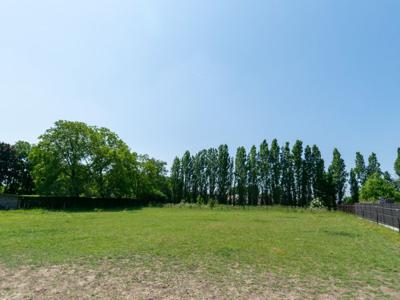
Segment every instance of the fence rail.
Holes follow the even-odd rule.
[[[398,229],[400,233],[400,204],[356,204],[354,205],[342,205],[338,207],[339,210],[348,213],[354,214],[358,216],[380,224],[382,224]]]

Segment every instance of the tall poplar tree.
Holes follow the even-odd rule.
[[[303,153],[303,145],[302,141],[298,140],[297,140],[294,145],[292,151],[293,164],[294,176],[294,201],[297,205],[302,206],[305,204],[305,198],[303,186],[304,181],[303,180],[303,157],[302,159]]]
[[[208,149],[207,157],[208,155],[207,162],[207,175],[208,179],[209,195],[210,199],[214,199],[215,197],[217,183],[218,163],[218,150],[214,148],[213,148]]]
[[[258,183],[258,163],[257,150],[256,146],[252,146],[248,156],[247,164],[248,174],[248,201],[250,205],[257,205],[258,203],[259,190]]]
[[[350,189],[350,193],[352,201],[352,203],[358,203],[359,201],[359,183],[357,179],[356,173],[353,168],[352,170],[351,168],[349,181]]]
[[[375,174],[382,175],[380,164],[375,153],[371,153],[371,154],[368,159],[367,176],[368,178],[373,175]]]
[[[344,196],[345,194],[347,178],[347,174],[344,160],[343,160],[339,151],[335,148],[333,152],[333,159],[331,164],[329,168],[329,174],[331,175],[333,184],[335,190],[335,194],[336,202],[339,204],[341,204]]]
[[[191,193],[192,179],[192,175],[193,171],[192,170],[192,160],[191,155],[189,151],[186,151],[183,156],[181,162],[182,173],[183,189],[183,200],[188,203],[191,199]]]
[[[359,183],[359,185],[364,185],[367,179],[367,169],[363,155],[359,152],[357,152],[356,155],[355,162],[355,166],[354,171],[357,179]]]
[[[171,170],[171,174],[172,194],[172,201],[175,203],[179,203],[182,199],[182,190],[183,186],[182,179],[181,167],[181,163],[180,158],[176,157],[173,162]]]
[[[304,198],[304,202],[303,205],[308,206],[312,199],[313,195],[312,195],[313,173],[313,167],[312,152],[311,148],[308,144],[304,151],[303,171],[302,180],[302,193]]]
[[[280,158],[280,150],[277,139],[274,139],[271,144],[270,154],[269,156],[271,180],[271,185],[272,203],[275,204],[280,204],[281,189],[280,188],[281,171]]]
[[[312,179],[313,197],[316,198],[320,198],[324,197],[325,191],[324,193],[325,185],[325,172],[324,161],[322,158],[321,153],[319,149],[315,144],[312,148]]]
[[[263,205],[271,204],[270,187],[270,170],[269,151],[268,144],[266,140],[265,140],[261,143],[259,151],[259,162],[258,160],[259,165],[258,170],[259,168],[260,191],[261,195],[261,201]]]
[[[294,190],[294,180],[293,165],[293,161],[288,141],[283,148],[282,146],[280,163],[281,167],[281,188],[282,190],[281,203],[285,205],[295,205]]]
[[[247,178],[246,157],[246,151],[244,147],[239,147],[237,150],[236,154],[235,163],[235,175],[236,187],[238,199],[238,204],[240,205],[244,205],[246,204]]]
[[[217,183],[218,199],[221,204],[226,204],[227,202],[227,198],[229,190],[230,184],[229,178],[230,160],[229,150],[227,145],[220,145],[218,149],[218,166]]]

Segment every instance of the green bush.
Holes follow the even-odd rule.
[[[388,181],[378,174],[375,174],[370,177],[362,187],[360,192],[360,196],[361,202],[370,202],[374,203],[379,201],[381,198],[394,200],[396,201],[400,201],[400,193],[396,189],[393,183]]]

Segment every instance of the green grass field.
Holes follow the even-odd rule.
[[[29,266],[34,269],[58,265],[83,265],[94,268],[105,261],[116,265],[122,261],[127,265],[140,262],[142,268],[153,269],[155,261],[161,262],[163,271],[191,274],[200,269],[202,276],[216,284],[228,281],[245,283],[249,277],[256,281],[266,274],[279,278],[277,286],[285,285],[288,290],[302,288],[310,291],[311,296],[323,293],[352,297],[363,294],[393,298],[400,297],[400,234],[356,217],[338,212],[318,212],[280,208],[259,208],[247,209],[166,207],[119,211],[73,212],[33,211],[14,211],[0,212],[0,263],[8,270]]]

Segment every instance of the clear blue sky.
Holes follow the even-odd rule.
[[[400,0],[394,0],[291,0],[258,1],[212,0],[151,1],[95,0],[76,1],[72,0],[1,0],[0,5],[0,140],[11,142],[22,139],[32,142],[58,119],[79,120],[93,125],[106,126],[116,132],[138,153],[147,153],[170,163],[175,155],[227,143],[233,151],[240,145],[250,146],[277,137],[280,142],[301,139],[306,143],[319,145],[326,160],[330,162],[332,149],[337,146],[344,156],[348,165],[353,165],[354,153],[359,150],[366,155],[375,150],[384,168],[392,171],[397,148],[400,144]]]

